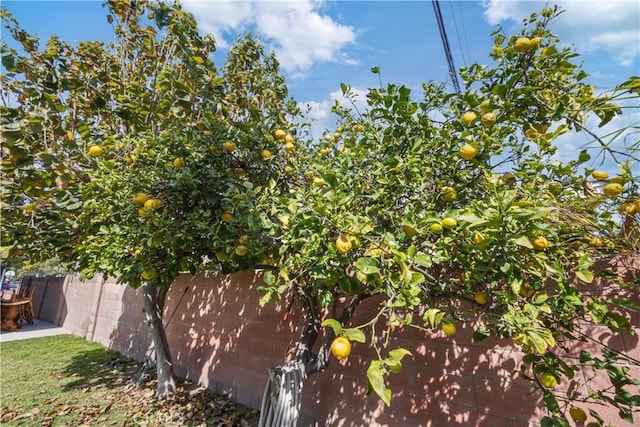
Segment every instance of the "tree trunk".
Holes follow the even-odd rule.
[[[158,398],[165,398],[174,395],[176,391],[176,382],[171,355],[162,322],[162,314],[168,289],[160,286],[156,287],[146,283],[141,286],[143,301],[143,306],[145,310],[147,324],[151,334],[153,347],[155,351],[157,382],[156,394]]]
[[[305,366],[297,361],[294,361],[287,364],[274,368],[269,369],[269,378],[266,385],[262,400],[259,427],[295,427],[299,416],[303,386],[306,379]]]
[[[262,399],[259,427],[296,427],[300,412],[303,388],[305,382],[309,376],[325,370],[329,364],[330,346],[335,337],[333,329],[329,328],[325,329],[322,343],[317,354],[313,353],[312,349],[319,336],[321,320],[318,315],[319,311],[314,304],[315,300],[304,296],[302,300],[305,307],[304,315],[305,323],[298,344],[295,358],[292,362],[269,369],[269,375]],[[343,325],[350,319],[359,303],[365,295],[356,295],[343,309],[339,320]],[[335,316],[332,303],[332,315]]]

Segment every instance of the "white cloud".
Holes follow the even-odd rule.
[[[221,48],[229,45],[224,36],[250,30],[263,39],[267,45],[275,50],[283,69],[296,75],[307,70],[318,62],[336,62],[353,63],[353,59],[348,58],[343,52],[344,47],[355,42],[356,32],[352,27],[335,22],[330,16],[321,14],[322,2],[310,0],[268,1],[199,0],[185,0],[184,5],[185,9],[193,13],[203,31],[213,34]]]
[[[552,25],[552,32],[557,33],[563,41],[574,43],[581,52],[607,51],[623,66],[629,66],[636,62],[640,53],[640,3],[636,0],[559,0],[554,3],[566,11]],[[547,3],[535,1],[490,0],[484,0],[483,5],[485,9],[484,18],[491,25],[503,24],[507,21],[521,22],[522,18],[528,17],[531,13],[540,11]]]
[[[358,112],[364,112],[367,107],[366,96],[368,90],[361,88],[350,88],[355,96],[354,104],[343,96],[341,91],[335,91],[330,93],[328,98],[319,102],[313,101],[301,102],[300,104],[310,107],[309,118],[314,121],[309,132],[315,141],[322,138],[325,131],[332,132],[338,126],[337,121],[337,117],[331,110],[337,101],[341,102],[343,106],[352,109],[352,114],[357,117]]]

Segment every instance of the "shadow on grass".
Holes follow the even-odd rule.
[[[76,389],[81,389],[103,387],[107,389],[122,385],[131,380],[140,367],[140,364],[130,359],[124,357],[118,353],[107,349],[90,349],[79,353],[73,356],[70,362],[62,372],[62,376],[71,379],[63,386],[63,390],[68,391]]]

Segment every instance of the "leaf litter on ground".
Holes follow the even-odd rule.
[[[1,407],[0,424],[10,426],[86,426],[105,425],[157,427],[172,426],[187,426],[254,427],[258,425],[259,412],[236,402],[225,396],[210,391],[187,380],[178,380],[176,395],[170,398],[159,400],[155,397],[156,379],[151,379],[138,386],[131,380],[143,365],[112,352],[111,360],[94,365],[91,372],[75,373],[62,371],[52,372],[49,378],[53,381],[60,381],[59,392],[54,395],[44,385],[36,393],[35,403],[28,407],[3,396]],[[64,392],[72,389],[74,394]]]

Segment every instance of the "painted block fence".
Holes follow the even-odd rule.
[[[518,376],[520,352],[506,341],[488,339],[478,343],[472,340],[473,324],[460,325],[455,338],[447,338],[440,332],[425,333],[412,328],[395,331],[390,343],[409,349],[413,355],[404,359],[402,373],[389,376],[389,385],[393,391],[392,406],[387,408],[376,396],[367,397],[366,369],[374,353],[367,345],[355,343],[352,355],[344,362],[332,361],[327,371],[311,377],[305,386],[300,426],[457,426],[524,427],[538,425],[543,413],[540,395]],[[254,408],[259,408],[268,369],[282,363],[298,337],[301,315],[299,306],[295,304],[286,321],[281,303],[259,307],[260,272],[246,272],[230,275],[207,273],[196,276],[182,275],[171,286],[165,309],[166,332],[173,355],[177,375],[191,380]],[[39,318],[64,327],[75,334],[100,343],[137,360],[143,360],[149,350],[150,338],[146,330],[140,296],[136,290],[99,277],[81,282],[76,275],[62,277],[26,278],[24,284],[35,286],[34,311]],[[613,336],[608,330],[588,330],[589,335],[636,359],[640,359],[638,336],[625,333]],[[357,324],[369,320],[379,301],[369,300],[356,313],[352,323]],[[615,412],[597,409],[614,425],[623,425]],[[634,260],[631,268],[626,265],[628,281],[638,277],[638,260]],[[576,377],[593,383],[604,380],[587,372],[579,372]],[[570,343],[598,355],[598,345],[591,343]],[[640,317],[633,314],[632,323],[640,333]],[[592,284],[592,291],[602,292],[603,284]],[[576,384],[560,384],[559,389],[566,389]],[[636,413],[633,420],[640,423],[640,416]]]

